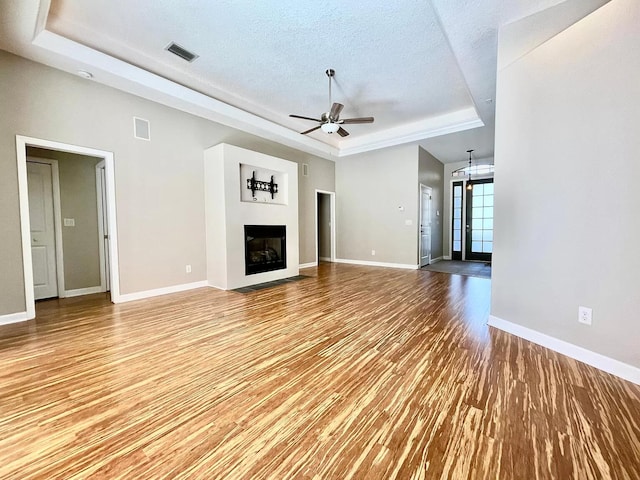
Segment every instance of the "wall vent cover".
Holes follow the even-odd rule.
[[[134,125],[134,138],[138,139],[150,141],[150,125],[149,121],[138,117],[133,117]]]
[[[168,45],[164,49],[189,62],[193,62],[199,56],[191,52],[177,44],[173,42]]]
[[[304,177],[308,176],[309,171],[309,167],[308,164],[304,164],[303,162],[302,167],[302,173]]]

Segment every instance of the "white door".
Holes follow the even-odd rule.
[[[430,264],[431,259],[431,188],[421,185],[421,199],[420,240],[420,267]]]
[[[56,254],[53,199],[52,168],[50,164],[27,162],[28,192],[31,238],[31,245],[34,288],[34,295],[36,300],[58,296],[58,291],[56,265]]]

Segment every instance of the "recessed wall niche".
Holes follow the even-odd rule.
[[[241,163],[240,166],[240,198],[242,202],[265,203],[288,205],[288,177],[286,173]]]

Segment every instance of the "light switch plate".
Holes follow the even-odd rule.
[[[64,218],[64,226],[67,227],[75,227],[75,219],[73,218]]]

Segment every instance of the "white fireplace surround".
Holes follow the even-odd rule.
[[[210,286],[226,290],[239,288],[298,275],[299,270],[298,195],[298,167],[296,163],[223,143],[205,150],[204,157],[207,275],[207,281]],[[286,256],[287,268],[273,271],[249,275],[245,275],[245,242],[244,225],[286,225]],[[241,179],[241,164],[243,173],[248,165],[256,168],[256,179],[269,181],[269,178],[260,178],[260,170],[280,172],[278,176],[279,185],[278,200],[283,203],[252,202],[242,201],[242,189],[246,189],[246,179]]]

